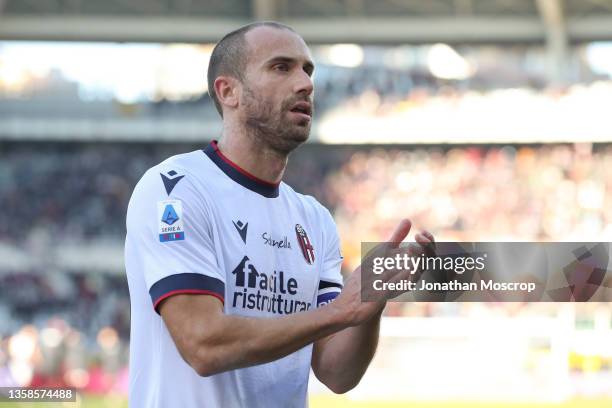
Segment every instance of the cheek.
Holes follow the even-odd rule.
[[[273,93],[268,92],[256,89],[252,89],[243,94],[243,101],[244,111],[247,116],[260,118],[266,120],[271,120],[278,117],[283,108],[282,105],[282,101],[278,96]]]
[[[242,95],[247,103],[255,108],[260,108],[264,105],[268,105],[273,104],[274,94],[270,93],[266,89],[262,89],[256,87],[250,88]]]
[[[257,102],[262,108],[271,113],[279,113],[285,109],[284,101],[279,94],[273,93],[262,93],[260,98]]]

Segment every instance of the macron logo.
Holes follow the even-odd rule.
[[[247,234],[248,223],[244,224],[243,225],[242,221],[238,220],[237,222],[233,220],[233,224],[240,235],[244,243],[246,244],[246,240]]]
[[[170,195],[170,194],[176,185],[184,176],[185,175],[181,175],[177,176],[177,172],[173,170],[171,170],[166,175],[162,173],[160,173],[163,183],[168,195]]]

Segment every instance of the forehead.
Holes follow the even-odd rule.
[[[298,60],[313,60],[309,49],[302,38],[297,34],[289,30],[285,29],[266,26],[261,26],[253,29],[245,34],[248,52],[248,61],[251,63],[262,63],[276,56],[282,56],[294,58]]]

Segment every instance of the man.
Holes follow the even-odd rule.
[[[313,62],[307,45],[292,29],[276,22],[250,24],[225,36],[213,50],[208,73],[209,91],[223,120],[222,138],[200,151],[174,156],[149,170],[138,183],[130,201],[127,218],[126,265],[131,297],[132,317],[130,367],[130,407],[304,407],[307,403],[307,385],[310,366],[317,377],[333,391],[341,394],[353,388],[361,379],[376,350],[380,318],[386,299],[368,303],[361,302],[359,269],[342,284],[340,247],[335,225],[328,211],[314,199],[297,193],[281,181],[289,153],[308,139],[312,116]],[[398,246],[410,231],[410,221],[402,221],[391,238],[391,246]],[[424,246],[434,240],[429,233],[417,234],[417,241]]]

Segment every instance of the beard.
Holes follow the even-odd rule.
[[[250,87],[245,87],[243,94],[245,113],[245,122],[247,133],[252,137],[268,146],[272,150],[284,155],[287,155],[308,139],[310,131],[311,121],[303,121],[296,123],[290,121],[287,115],[294,104],[299,101],[311,101],[308,96],[299,96],[283,102],[279,111],[275,111],[272,102],[259,99],[254,91]]]

